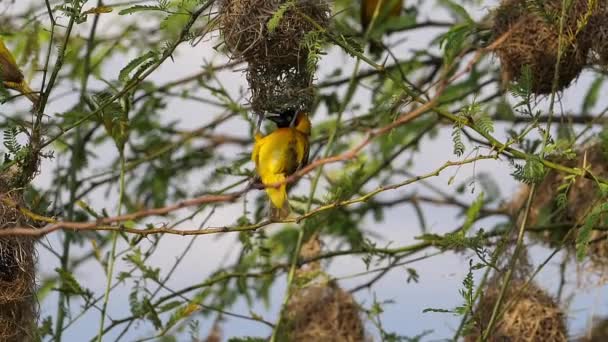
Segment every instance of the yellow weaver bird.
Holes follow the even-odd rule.
[[[29,86],[25,80],[23,74],[18,66],[14,57],[5,45],[2,39],[0,37],[0,79],[5,87],[9,89],[17,90],[35,104],[37,104],[39,97]]]
[[[307,114],[303,112],[298,112],[295,117],[295,121],[293,127],[280,127],[266,136],[256,133],[254,146],[252,154],[252,159],[255,163],[257,172],[262,182],[266,186],[266,191],[271,203],[271,218],[276,219],[283,219],[287,217],[290,212],[286,188],[287,184],[283,183],[278,187],[274,187],[270,185],[284,181],[301,167],[307,164],[309,152],[309,138],[311,131],[311,124]]]
[[[403,7],[403,0],[361,0],[361,23],[364,35],[367,30],[376,12],[378,16],[375,21],[376,23],[383,18],[392,17],[399,17]],[[376,50],[376,51],[382,47],[372,42],[371,47],[372,50]],[[386,6],[392,6],[390,9]]]

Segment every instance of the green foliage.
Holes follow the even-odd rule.
[[[581,110],[582,114],[588,114],[592,108],[596,105],[600,97],[602,87],[606,78],[602,76],[597,76],[594,80],[587,91],[586,95],[585,95]]]
[[[464,144],[462,136],[463,135],[462,131],[464,126],[460,121],[453,124],[452,132],[453,152],[456,156],[461,157],[464,153],[466,148]]]
[[[469,21],[464,23],[455,25],[444,35],[442,37],[440,41],[440,46],[443,50],[444,56],[444,63],[450,67],[465,48],[468,40],[474,29],[474,27]]]
[[[228,340],[228,342],[265,342],[266,340],[265,338],[255,337],[233,337]]]
[[[273,15],[268,21],[266,25],[268,31],[271,35],[274,32],[279,25],[286,11],[296,4],[292,1],[288,1],[280,5],[277,10],[273,13]]]
[[[555,198],[555,202],[559,210],[562,210],[566,208],[568,201],[568,193],[571,188],[574,184],[576,180],[576,176],[572,175],[568,175],[564,177],[563,181],[556,190],[557,194]]]
[[[469,261],[469,270],[462,282],[463,287],[458,291],[464,302],[463,304],[458,306],[453,309],[444,309],[428,308],[423,310],[423,313],[433,312],[434,313],[451,313],[458,316],[463,316],[468,315],[473,311],[475,304],[475,296],[474,271],[479,270],[486,266],[482,264],[474,264],[472,258]],[[474,322],[468,321],[463,329],[467,331],[467,327]]]
[[[122,10],[117,13],[120,15],[128,15],[140,12],[149,11],[166,11],[168,6],[168,5],[165,1],[164,5],[135,5],[128,8]]]
[[[81,286],[72,273],[64,269],[60,268],[56,268],[55,270],[58,274],[62,282],[62,286],[58,289],[63,293],[68,296],[79,296],[83,297],[86,301],[90,300],[93,295],[91,291]]]
[[[124,83],[129,83],[131,77],[130,74],[135,68],[139,68],[133,77],[134,78],[138,77],[150,64],[148,63],[153,63],[157,61],[159,57],[157,52],[153,51],[148,51],[147,53],[132,60],[119,72],[119,80]]]
[[[479,115],[475,117],[474,121],[476,128],[477,128],[484,134],[488,135],[494,132],[494,122],[490,116],[486,113],[482,111]]]
[[[608,203],[601,203],[594,206],[586,217],[583,225],[579,228],[577,237],[576,238],[576,252],[577,258],[580,262],[587,256],[589,243],[591,242],[592,230],[596,228],[602,217],[608,210]]]
[[[515,108],[532,103],[531,102],[533,85],[533,77],[532,70],[529,65],[525,65],[522,69],[520,77],[516,81],[511,83],[509,87],[509,90],[512,96],[513,96],[522,100],[514,105]]]
[[[308,53],[306,63],[307,70],[309,74],[314,74],[317,68],[319,62],[323,55],[325,54],[322,49],[325,42],[324,37],[321,32],[317,31],[309,31],[304,37],[302,44],[305,50]]]
[[[471,25],[475,23],[473,19],[468,13],[465,8],[456,2],[452,0],[439,0],[439,4],[444,7],[445,7],[455,16],[460,20],[462,20]]]
[[[546,170],[544,164],[537,158],[533,157],[525,161],[527,162],[523,166],[519,164],[513,164],[514,170],[512,174],[516,180],[528,184],[540,183],[544,179]]]
[[[5,146],[9,153],[11,153],[15,155],[19,154],[19,153],[23,147],[22,145],[18,143],[17,138],[19,132],[17,128],[13,126],[3,132],[3,145]]]
[[[124,260],[141,271],[144,278],[160,281],[159,272],[160,274],[160,268],[151,267],[146,264],[143,258],[140,248],[135,248],[131,253],[127,254],[124,258]]]
[[[466,216],[465,221],[459,233],[464,236],[471,228],[473,224],[477,219],[484,204],[484,194],[485,193],[481,192],[476,199],[466,211]]]

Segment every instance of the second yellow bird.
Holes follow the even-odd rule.
[[[277,183],[283,182],[300,168],[307,163],[309,151],[309,143],[308,139],[311,132],[311,124],[306,113],[300,112],[296,114],[294,127],[285,127],[279,128],[267,136],[256,134],[254,147],[252,155],[252,159],[255,163],[257,172],[262,182],[266,186],[266,191],[271,203],[271,218],[278,219],[286,218],[290,213],[286,188],[287,184],[283,183],[278,187],[270,186]]]
[[[18,91],[29,99],[35,104],[39,101],[39,97],[29,86],[25,80],[23,74],[18,66],[14,57],[5,45],[2,39],[0,37],[0,79],[5,87],[9,89],[13,89]]]

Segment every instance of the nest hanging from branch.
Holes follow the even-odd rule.
[[[344,291],[334,282],[316,284],[297,289],[292,294],[285,311],[284,323],[278,333],[281,338],[278,340],[295,341],[329,341],[352,342],[365,340],[364,326],[359,314],[359,308],[352,295]]]
[[[505,295],[502,308],[506,308],[503,315],[499,317],[494,330],[487,341],[510,341],[533,342],[537,341],[556,342],[567,342],[567,331],[563,313],[551,297],[535,285],[531,284],[524,288],[524,282],[514,281],[509,286]],[[477,323],[470,335],[466,337],[466,341],[476,341],[482,331],[488,324],[495,304],[499,295],[500,287],[494,285],[488,288],[483,294],[476,308],[474,318]]]
[[[250,102],[254,112],[261,113],[265,112],[282,113],[289,111],[306,110],[310,108],[314,100],[314,93],[313,78],[304,65],[274,64],[264,64],[250,63],[247,70],[247,79],[249,83],[251,94]]]
[[[530,234],[537,240],[552,247],[560,245],[563,239],[570,233],[565,245],[567,252],[575,255],[577,232],[570,232],[572,228],[585,222],[593,207],[601,203],[601,196],[596,182],[587,178],[577,177],[569,187],[564,198],[564,190],[558,191],[558,187],[563,186],[569,183],[565,174],[550,170],[539,185],[531,205],[527,223],[527,227],[539,225],[553,225],[557,227]],[[608,178],[608,153],[600,142],[594,141],[576,150],[576,157],[572,159],[560,158],[554,158],[554,161],[562,165],[573,168],[586,168],[589,173],[600,178]],[[591,234],[589,249],[590,270],[602,273],[608,271],[608,233],[600,230],[594,230]],[[528,186],[524,185],[508,205],[509,209],[517,222],[521,222],[523,209],[530,190]],[[600,215],[599,225],[608,221],[607,215]],[[559,201],[564,201],[561,207]]]
[[[528,67],[531,75],[531,91],[536,94],[548,94],[552,92],[555,75],[555,67],[558,61],[560,33],[560,19],[562,12],[562,0],[549,0],[534,2],[535,7],[531,9],[530,2],[523,0],[503,0],[495,12],[493,31],[495,39],[505,39],[495,47],[495,52],[500,60],[503,82],[507,83],[516,80],[520,80]],[[564,22],[562,38],[562,51],[557,78],[557,91],[565,89],[579,75],[586,64],[590,49],[593,43],[594,37],[590,34],[592,21],[579,28],[579,24],[582,20],[600,12],[601,7],[588,8],[588,0],[574,0],[567,12]]]
[[[16,236],[0,237],[0,340],[20,342],[27,341],[33,341],[36,321],[38,313],[35,292],[35,256],[34,239],[30,237]],[[0,229],[4,229],[29,225],[28,219],[17,208],[24,206],[20,190],[10,190],[5,176],[0,174]]]
[[[595,62],[601,66],[608,67],[608,4],[601,2],[601,7],[597,14],[594,15],[590,20],[588,32],[592,40],[592,46],[591,48],[597,59]]]
[[[322,27],[329,25],[330,11],[328,3],[324,0],[223,0],[220,6],[219,27],[232,58],[244,59],[251,63],[263,64],[298,64],[307,59],[308,52],[302,43],[304,38],[307,33],[317,29],[311,20]]]
[[[533,272],[533,268],[529,261],[526,249],[522,249],[514,266],[512,277],[502,302],[501,312],[488,339],[490,342],[507,341],[533,342],[537,341],[558,342],[567,341],[567,331],[563,313],[553,299],[534,283],[529,283],[526,287],[526,281]],[[465,342],[472,342],[477,340],[488,325],[503,284],[503,277],[513,255],[514,247],[510,247],[511,250],[505,252],[496,267],[504,271],[495,274],[488,282],[475,308],[473,315],[473,325],[471,330],[465,338]]]

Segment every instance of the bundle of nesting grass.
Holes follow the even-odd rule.
[[[0,237],[0,340],[20,342],[33,340],[37,315],[35,292],[35,257],[34,240],[29,237],[16,237]],[[20,191],[9,189],[9,183],[6,178],[0,175],[0,229],[5,229],[17,226],[24,226],[28,224],[28,220],[18,209],[23,203]]]
[[[560,20],[562,13],[562,0],[529,1],[523,0],[503,0],[495,12],[493,31],[495,38],[499,40],[495,51],[501,63],[502,81],[507,82],[520,79],[528,66],[531,73],[531,91],[537,94],[547,94],[552,92],[555,75],[555,67],[558,61],[558,53],[560,41]],[[562,53],[559,65],[559,73],[557,79],[557,91],[561,90],[567,87],[580,73],[587,62],[587,58],[594,39],[590,33],[591,27],[597,19],[589,21],[594,14],[600,13],[602,6],[596,6],[590,9],[588,0],[574,0],[566,12],[562,37]]]
[[[359,307],[351,295],[343,290],[334,282],[320,283],[296,289],[291,296],[285,311],[284,322],[278,332],[279,340],[283,341],[325,341],[352,342],[365,340],[364,327],[359,314]]]
[[[306,60],[308,52],[302,44],[303,38],[307,33],[316,29],[311,20],[323,27],[328,26],[330,10],[326,0],[298,0],[294,1],[282,0],[223,0],[220,9],[220,29],[223,34],[224,40],[233,58],[244,59],[250,63],[261,64],[298,64]]]
[[[487,341],[520,341],[524,342],[543,341],[558,342],[567,341],[567,332],[563,314],[554,300],[535,284],[526,282],[532,272],[532,268],[528,258],[525,248],[520,254],[518,260],[515,264],[511,281],[508,285],[502,303],[501,312]],[[489,281],[474,310],[473,319],[474,325],[464,340],[468,342],[477,341],[488,325],[503,284],[505,266],[509,264],[513,251],[503,254],[502,265],[498,265],[498,269],[503,271],[494,275]]]
[[[254,112],[261,114],[266,112],[283,113],[310,109],[313,101],[313,76],[309,60],[309,45],[304,43],[306,35],[320,27],[325,27],[329,24],[330,10],[327,0],[223,0],[220,6],[219,27],[232,58],[242,59],[248,62],[247,77],[252,95],[250,99]]]

